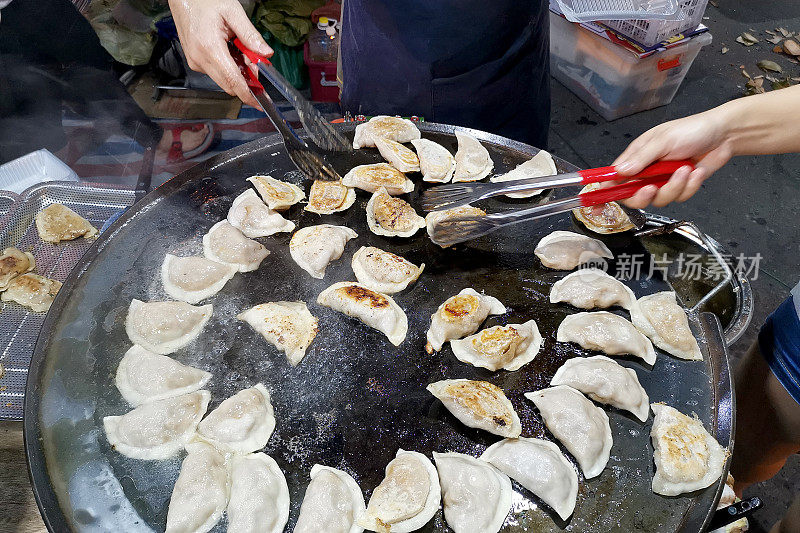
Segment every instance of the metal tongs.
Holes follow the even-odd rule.
[[[565,174],[495,183],[466,183],[450,184],[431,188],[423,194],[422,207],[429,211],[440,211],[466,205],[476,201],[508,193],[535,192],[544,189],[621,180],[629,180],[622,184],[583,193],[570,197],[540,204],[533,207],[490,214],[485,216],[470,216],[446,218],[435,223],[432,239],[435,243],[446,246],[477,238],[492,232],[502,227],[557,214],[577,208],[599,205],[631,197],[641,188],[648,185],[663,186],[677,169],[687,165],[694,167],[689,160],[656,162],[634,176],[620,177],[613,166],[586,170]]]
[[[326,160],[321,150],[336,152],[352,150],[352,145],[341,132],[323,118],[317,109],[292,86],[274,67],[267,58],[248,49],[237,37],[228,45],[233,57],[247,81],[250,91],[283,138],[288,155],[298,169],[313,179],[330,180],[340,180],[341,176],[335,170]],[[316,146],[312,148],[299,136],[276,106],[265,90],[262,80],[269,82],[283,95],[296,110],[303,126]],[[246,63],[245,57],[259,70],[257,75]]]

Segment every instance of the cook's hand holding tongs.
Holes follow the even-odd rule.
[[[276,128],[282,134],[289,157],[299,169],[313,179],[332,180],[341,179],[340,175],[327,163],[319,149],[330,151],[352,151],[352,146],[342,133],[324,119],[317,109],[294,88],[274,67],[267,58],[248,49],[237,37],[229,45],[232,56],[246,79],[250,90]],[[300,120],[316,147],[312,148],[298,135],[275,105],[265,90],[262,79],[274,85],[296,110]],[[244,56],[258,68],[258,75],[245,63]]]
[[[570,197],[540,204],[533,207],[491,214],[484,216],[455,217],[445,219],[435,224],[432,239],[435,243],[447,246],[486,235],[502,227],[557,214],[577,208],[599,205],[632,197],[639,189],[648,185],[664,186],[677,169],[687,165],[693,167],[693,163],[687,160],[656,162],[634,176],[619,176],[613,166],[580,171],[573,173],[495,183],[460,183],[433,187],[423,194],[422,204],[424,209],[430,211],[439,211],[466,205],[476,201],[512,192],[533,192],[543,189],[621,180],[626,179],[631,181],[609,187],[583,193]]]

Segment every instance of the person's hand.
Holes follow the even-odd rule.
[[[248,48],[261,55],[270,56],[274,53],[250,21],[238,0],[168,0],[178,33],[189,67],[194,70],[208,75],[224,90],[230,95],[239,97],[244,103],[259,108],[258,104],[252,96],[244,78],[230,54],[227,42],[234,37],[238,37]]]
[[[632,208],[643,208],[651,204],[657,207],[662,207],[672,202],[684,202],[697,192],[704,180],[724,165],[733,156],[733,150],[726,137],[725,119],[724,112],[718,108],[703,113],[664,123],[647,131],[632,142],[614,163],[620,175],[627,176],[636,174],[653,162],[660,160],[670,160],[689,159],[695,162],[695,169],[685,166],[677,170],[666,184],[659,189],[653,185],[645,186],[623,203]]]

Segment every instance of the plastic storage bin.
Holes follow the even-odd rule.
[[[673,21],[667,20],[607,20],[602,23],[647,47],[657,44],[683,32],[697,27],[701,22],[709,0],[680,0],[679,9],[682,19]]]
[[[701,48],[711,43],[713,37],[708,33],[702,33],[681,44],[643,58],[623,47],[601,37],[551,12],[550,17],[551,24],[550,53],[552,75],[608,121],[624,116],[670,103]]]
[[[313,61],[309,55],[309,44],[307,41],[304,46],[304,60],[309,70],[309,75],[312,100],[319,102],[335,102],[339,101],[339,89],[337,81],[337,61],[325,62]]]

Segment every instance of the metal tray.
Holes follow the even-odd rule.
[[[94,244],[94,239],[81,239],[55,244],[45,243],[39,237],[34,222],[36,213],[52,203],[62,203],[88,220],[99,230],[111,216],[133,204],[134,192],[130,190],[80,185],[73,182],[47,182],[30,187],[18,195],[5,191],[0,191],[0,250],[13,246],[32,253],[36,261],[36,273],[63,282],[82,256]],[[0,361],[5,369],[5,375],[0,378],[0,420],[19,419],[23,418],[23,401],[28,370],[36,341],[45,318],[45,313],[35,313],[15,303],[0,302]]]

